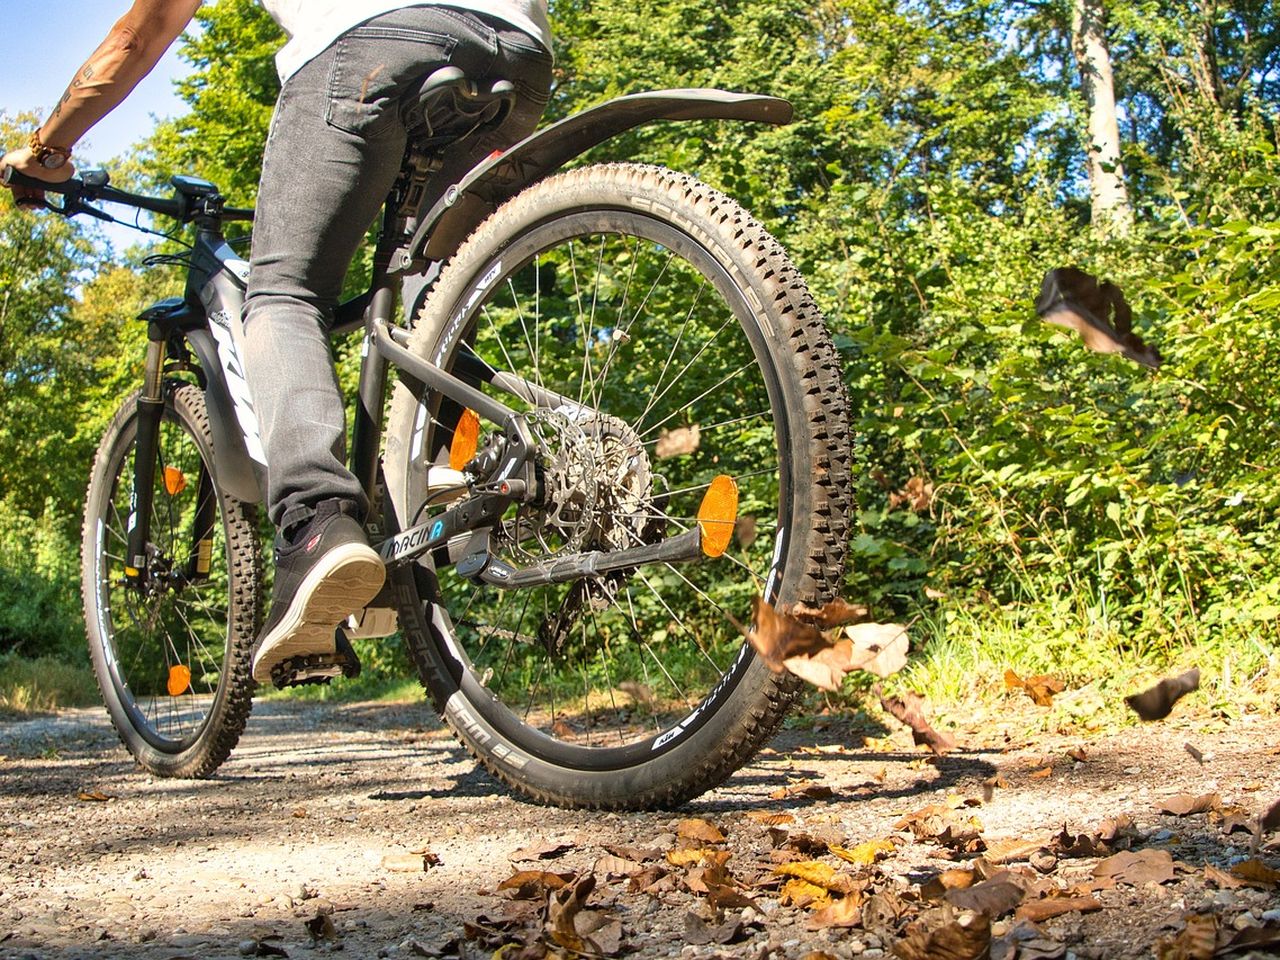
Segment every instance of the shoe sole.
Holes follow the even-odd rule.
[[[271,670],[278,664],[299,655],[336,653],[335,630],[351,614],[365,607],[380,591],[385,581],[385,568],[379,555],[365,544],[353,543],[336,547],[325,555],[317,566],[310,571],[299,587],[292,604],[271,634],[263,638],[253,661],[253,677],[260,684],[271,683]]]

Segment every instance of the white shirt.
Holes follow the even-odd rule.
[[[263,6],[288,35],[288,41],[275,58],[282,83],[306,63],[329,47],[339,36],[368,19],[404,7],[419,5],[411,0],[261,0]],[[513,25],[540,42],[547,50],[551,50],[551,34],[547,12],[547,0],[448,0],[437,5],[489,14]]]

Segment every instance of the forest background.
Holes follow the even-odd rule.
[[[1200,664],[1213,708],[1229,713],[1274,703],[1280,588],[1280,218],[1280,11],[1274,1],[1024,0],[552,0],[558,63],[549,121],[623,93],[667,87],[712,86],[788,97],[798,121],[781,129],[739,124],[675,124],[647,127],[601,147],[595,158],[644,160],[691,172],[743,202],[782,242],[807,278],[837,340],[854,406],[856,507],[845,596],[910,625],[916,657],[900,680],[944,702],[999,687],[1004,669],[1052,673],[1088,695],[1074,702],[1082,712],[1172,665]],[[172,272],[141,269],[142,247],[109,256],[95,227],[16,210],[0,203],[0,697],[12,708],[77,698],[58,677],[89,678],[78,589],[79,514],[93,448],[120,398],[137,383],[145,333],[135,314],[171,289]],[[181,49],[194,71],[179,87],[191,113],[163,123],[111,168],[115,182],[158,190],[177,171],[211,178],[237,203],[251,203],[277,83],[272,56],[282,38],[253,0],[206,4]],[[1045,270],[1072,264],[1119,284],[1134,307],[1137,328],[1165,357],[1158,373],[1084,350],[1073,337],[1039,322],[1032,306]],[[408,675],[395,642],[365,650],[370,684]],[[0,112],[0,146],[22,142],[38,116]],[[351,344],[339,347],[345,377],[354,376]]]

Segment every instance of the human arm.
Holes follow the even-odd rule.
[[[41,142],[48,147],[71,149],[90,128],[124,100],[142,78],[152,70],[163,54],[188,24],[202,0],[134,0],[133,5],[115,24],[103,42],[78,71],[51,114],[37,130]],[[8,165],[27,175],[50,182],[63,182],[75,172],[70,161],[55,169],[49,169],[39,163],[30,147],[23,146],[4,155],[0,160],[0,169]],[[39,197],[31,191],[13,188],[18,199]]]

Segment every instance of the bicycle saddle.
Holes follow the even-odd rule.
[[[507,80],[472,81],[459,67],[451,66],[436,70],[423,79],[416,89],[406,96],[403,117],[410,141],[455,140],[473,133],[481,127],[499,126],[515,102],[516,92],[514,84]]]

